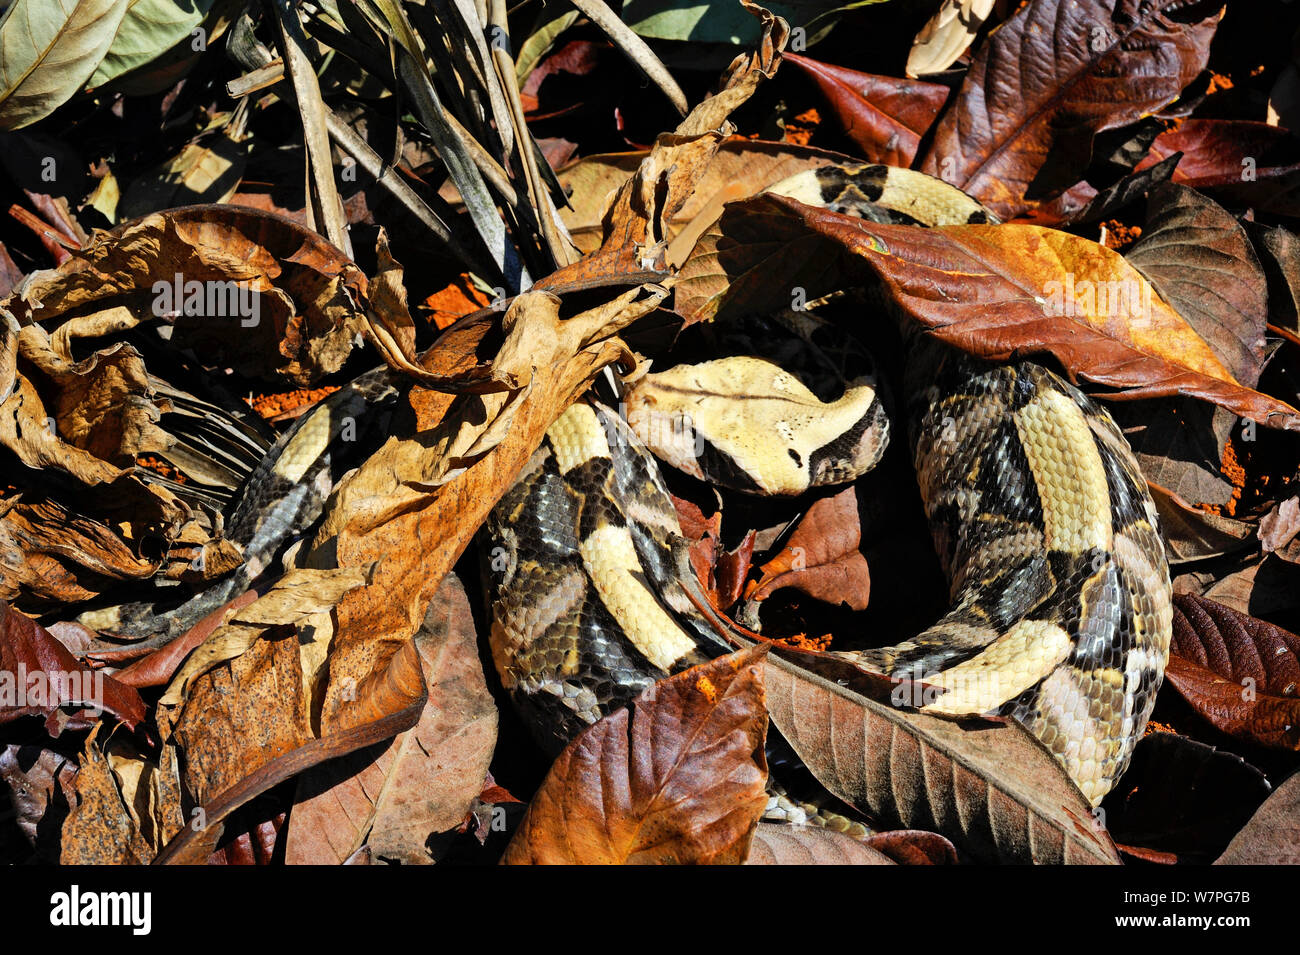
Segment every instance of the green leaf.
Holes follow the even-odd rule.
[[[17,129],[42,119],[78,92],[94,71],[110,47],[128,7],[128,0],[13,0],[0,21],[0,128]]]
[[[576,22],[580,13],[576,10],[564,10],[558,3],[544,7],[537,26],[520,48],[516,61],[516,74],[518,85],[522,88],[529,75],[541,59],[552,47],[559,36]]]
[[[213,5],[214,0],[130,0],[111,45],[89,80],[88,86],[96,87],[158,58],[174,46],[190,38],[193,30],[201,23]]]
[[[759,33],[758,21],[744,10],[738,0],[623,0],[622,18],[639,35],[655,39],[682,40],[711,43],[747,44],[757,40]],[[785,18],[792,28],[802,28],[808,33],[799,49],[820,40],[835,22],[830,15],[885,0],[861,0],[845,3],[840,0],[782,0],[762,4],[774,14]]]

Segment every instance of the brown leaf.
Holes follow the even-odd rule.
[[[756,647],[728,655],[663,680],[646,690],[631,707],[614,712],[576,737],[559,756],[535,796],[502,861],[507,864],[738,863],[747,857],[753,833],[766,804],[765,714],[762,668],[766,647]]]
[[[1300,333],[1300,237],[1285,229],[1253,222],[1246,225],[1268,280],[1268,298],[1271,323],[1293,333]]]
[[[63,822],[60,864],[131,865],[147,864],[153,857],[156,850],[142,834],[137,820],[130,811],[107,758],[95,740],[95,732],[88,738],[75,781],[78,801]]]
[[[169,840],[164,848],[153,860],[154,864],[203,864],[213,855],[225,833],[227,819],[239,809],[274,786],[318,764],[390,738],[415,724],[425,702],[423,681],[414,644],[407,642],[408,652],[394,655],[385,674],[394,696],[410,702],[402,709],[390,700],[383,705],[385,714],[323,737],[311,738],[293,750],[280,745],[269,760],[252,764],[251,772],[224,791],[215,793],[207,800],[196,800],[203,811]],[[356,703],[369,717],[378,708],[371,699],[363,698]],[[164,759],[175,748],[170,741],[164,747]],[[191,777],[206,781],[201,773],[190,773]]]
[[[76,800],[61,829],[60,861],[64,864],[101,863],[108,862],[138,864],[149,862],[167,841],[183,829],[188,821],[183,810],[179,774],[173,752],[165,748],[157,757],[147,757],[138,750],[131,739],[118,735],[109,739],[101,749],[96,739],[97,727],[86,741],[81,767],[72,783],[76,791]]]
[[[392,740],[317,767],[300,777],[286,849],[287,864],[341,864],[365,842],[377,858],[412,864],[429,861],[427,841],[431,835],[458,827],[484,782],[496,739],[497,712],[484,680],[469,603],[461,582],[449,573],[434,597],[422,627],[414,638],[421,660],[429,696],[417,725]]]
[[[270,865],[274,861],[277,844],[283,831],[287,816],[284,811],[275,811],[268,807],[261,807],[256,801],[234,814],[220,845],[207,860],[207,865]],[[262,809],[253,815],[261,817],[258,821],[244,824],[244,817],[248,810]],[[231,829],[243,828],[233,835]]]
[[[726,202],[750,196],[796,173],[835,163],[856,164],[860,159],[818,148],[732,136],[723,141],[699,173],[694,192],[664,222],[667,237],[673,241],[673,247],[694,242],[699,232],[716,220]],[[561,210],[561,216],[576,244],[586,253],[599,247],[604,233],[602,221],[619,187],[629,181],[648,152],[592,155],[577,161],[557,174],[570,199],[571,209]]]
[[[750,97],[763,80],[774,75],[789,34],[787,22],[755,7],[746,7],[762,20],[762,35],[754,52],[737,57],[731,64],[718,92],[699,103],[673,132],[660,135],[631,178],[621,186],[604,215],[604,241],[597,251],[537,282],[535,290],[559,288],[568,283],[617,274],[659,272],[665,268],[669,241],[667,224],[689,200],[723,140],[735,130],[726,118]]]
[[[1234,681],[1226,680],[1211,670],[1172,655],[1166,667],[1165,677],[1189,703],[1195,711],[1225,733],[1260,745],[1300,751],[1300,699],[1265,693],[1251,693],[1251,688]]]
[[[1168,183],[1158,186],[1149,197],[1147,220],[1140,239],[1125,254],[1125,259],[1139,270],[1188,324],[1212,348],[1235,379],[1251,389],[1257,385],[1264,358],[1264,334],[1269,315],[1263,269],[1241,224],[1218,204],[1184,186]]]
[[[1245,522],[1194,508],[1177,495],[1149,479],[1148,486],[1159,515],[1161,533],[1175,562],[1184,562],[1238,551],[1250,546],[1252,526]]]
[[[749,597],[754,600],[764,600],[779,588],[792,587],[816,599],[835,605],[845,604],[855,610],[866,609],[870,591],[870,580],[867,562],[859,550],[860,536],[856,491],[849,487],[830,497],[821,498],[812,504],[781,552],[760,567],[761,577]]]
[[[1055,230],[1026,225],[916,227],[870,223],[768,195],[731,207],[719,225],[733,240],[719,256],[731,286],[700,314],[730,311],[788,298],[791,286],[801,284],[810,298],[845,284],[846,263],[836,263],[818,236],[852,252],[880,281],[881,289],[895,307],[930,329],[935,338],[995,362],[1050,352],[1073,375],[1120,389],[1123,398],[1186,394],[1209,400],[1260,424],[1300,431],[1300,412],[1282,401],[1238,385],[1201,338],[1153,292],[1145,279],[1116,253],[1096,243]],[[781,215],[800,220],[808,229],[776,226]],[[760,238],[751,249],[744,245],[749,237]],[[806,246],[794,239],[801,231],[807,240]],[[816,261],[816,267],[801,263],[806,256]]]
[[[866,844],[887,856],[900,865],[954,865],[958,863],[957,850],[948,839],[936,833],[919,830],[893,830],[876,834],[866,839]]]
[[[44,747],[11,743],[0,748],[0,780],[7,786],[17,824],[23,835],[38,853],[45,849],[51,827],[57,831],[75,799],[74,781],[78,768],[77,763],[64,754]]]
[[[1007,221],[1077,183],[1089,162],[1096,133],[1130,124],[1170,103],[1204,67],[1222,7],[1219,2],[1160,0],[1137,7],[1114,0],[1082,0],[1068,4],[1028,3],[991,33],[976,52],[962,85],[936,124],[933,143],[917,168],[957,185]]]
[[[1274,625],[1198,596],[1184,594],[1175,597],[1174,631],[1166,677],[1196,711],[1224,733],[1267,746],[1300,750],[1300,637]]]
[[[366,291],[365,277],[355,265],[317,233],[279,215],[236,206],[199,205],[154,214],[102,234],[58,268],[32,275],[22,293],[4,303],[22,321],[50,323],[75,309],[133,303],[141,310],[174,315],[173,347],[190,347],[210,361],[233,364],[247,375],[281,374],[298,385],[307,385],[342,366],[361,327],[357,301]],[[240,282],[246,299],[232,303],[227,286],[219,290],[224,297],[217,315],[195,314],[185,304],[196,302],[186,283]],[[257,305],[257,314],[242,314],[232,306]],[[204,285],[204,312],[213,289]]]
[[[890,865],[895,863],[889,856],[848,835],[822,828],[774,823],[758,823],[745,865]]]
[[[1059,763],[1028,732],[1014,722],[950,721],[874,702],[832,682],[770,657],[765,676],[769,688],[768,707],[772,720],[820,782],[836,796],[889,826],[929,830],[947,837],[962,852],[980,861],[1026,863],[1118,863],[1113,844],[1093,816],[1091,807]]]
[[[1150,484],[1159,485],[1167,491],[1167,508],[1187,509],[1171,525],[1178,528],[1180,520],[1195,527],[1220,521],[1229,526],[1243,523],[1196,509],[1196,504],[1222,508],[1240,491],[1222,472],[1222,462],[1227,441],[1237,418],[1226,410],[1185,397],[1169,397],[1134,403],[1116,403],[1110,410],[1136,455],[1143,475]],[[1165,533],[1171,550],[1182,559],[1224,552],[1211,547],[1202,552],[1195,548],[1196,533],[1187,538]],[[1250,525],[1244,525],[1244,537],[1249,537]]]
[[[1200,595],[1241,612],[1259,616],[1291,612],[1300,606],[1300,566],[1282,559],[1278,554],[1267,554],[1261,559],[1251,560],[1243,567],[1214,582]]]
[[[109,711],[131,729],[146,718],[145,706],[137,691],[100,672],[93,671],[75,659],[65,647],[36,622],[13,609],[0,599],[0,688],[0,725],[26,715],[44,715],[46,731],[57,737],[64,728],[81,729],[96,725],[100,711]],[[62,711],[61,707],[79,707],[70,715]]]
[[[1260,687],[1271,692],[1287,695],[1300,695],[1300,637],[1275,625],[1202,597],[1191,595],[1179,595],[1174,598],[1175,610],[1171,652],[1237,682],[1250,678]]]
[[[1276,789],[1233,838],[1214,864],[1235,865],[1300,865],[1300,772],[1292,775]]]
[[[862,149],[862,154],[868,161],[901,167],[911,166],[921,140],[943,107],[949,92],[947,86],[915,80],[876,75],[816,61],[803,56],[786,53],[782,60],[798,68],[813,80],[838,119],[846,136]]]
[[[1258,534],[1262,549],[1266,553],[1282,550],[1300,533],[1300,497],[1291,497],[1278,504],[1266,515],[1260,521]]]
[[[1300,148],[1287,130],[1254,121],[1215,119],[1189,119],[1156,137],[1148,155],[1135,167],[1141,170],[1176,153],[1183,153],[1172,180],[1218,196],[1225,201],[1261,207],[1280,215],[1300,214]]]

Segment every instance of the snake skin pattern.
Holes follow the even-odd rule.
[[[1172,623],[1171,585],[1155,509],[1132,453],[1110,416],[1073,386],[1042,366],[1027,362],[999,365],[980,362],[911,332],[904,400],[917,476],[935,542],[951,584],[952,610],[934,626],[898,646],[845,654],[861,665],[924,687],[915,707],[941,715],[1002,714],[1019,720],[1054,754],[1094,805],[1124,770],[1145,726],[1167,661]],[[552,751],[609,710],[626,704],[652,681],[730,649],[686,597],[681,581],[691,573],[673,507],[651,456],[616,414],[597,405],[579,402],[560,419],[487,523],[486,578],[493,614],[491,645],[498,673],[525,718]],[[961,192],[916,173],[871,166],[804,173],[774,188],[785,195],[843,210],[867,209],[876,217],[901,215],[924,225],[995,221]]]

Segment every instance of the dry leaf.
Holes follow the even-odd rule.
[[[365,292],[365,277],[351,261],[316,233],[279,215],[237,206],[192,206],[146,216],[103,234],[57,269],[35,273],[5,304],[22,322],[35,321],[49,327],[63,315],[91,304],[132,303],[146,314],[168,315],[175,324],[171,345],[192,348],[207,360],[232,364],[249,376],[279,374],[302,386],[341,368],[361,327],[358,303]],[[201,300],[197,315],[191,307]]]
[[[1052,353],[1072,375],[1120,389],[1124,398],[1193,394],[1261,424],[1300,431],[1300,413],[1286,403],[1238,384],[1201,338],[1152,289],[1145,279],[1116,253],[1096,243],[1055,230],[1026,225],[916,227],[869,223],[768,195],[731,207],[720,223],[724,234],[735,237],[715,255],[731,284],[697,312],[698,316],[757,307],[785,298],[793,285],[803,285],[809,298],[845,284],[847,265],[826,252],[837,247],[852,251],[876,278],[885,297],[899,310],[929,328],[937,339],[994,361]],[[773,219],[790,216],[807,225],[778,228]],[[798,256],[793,237],[801,233],[811,245]],[[814,268],[800,264],[804,253],[817,260]],[[765,241],[747,247],[746,238],[762,235]]]
[[[1295,773],[1278,787],[1233,838],[1214,864],[1237,865],[1300,865],[1300,773]]]
[[[315,768],[300,778],[286,850],[287,864],[341,864],[366,842],[374,857],[411,864],[428,861],[428,837],[458,826],[482,787],[496,738],[497,711],[484,681],[468,599],[458,578],[448,573],[434,597],[423,625],[414,638],[421,660],[429,696],[417,725],[391,741]]]
[[[46,731],[52,736],[58,736],[65,729],[83,729],[96,725],[103,710],[111,713],[131,729],[146,718],[145,706],[137,691],[100,672],[93,671],[75,659],[67,649],[41,626],[0,600],[0,725],[27,715],[45,716]],[[77,707],[72,713],[63,712],[62,707]]]
[[[575,738],[559,756],[535,796],[502,861],[509,864],[736,863],[746,858],[754,831],[765,806],[766,762],[764,748],[767,721],[763,706],[762,662],[767,649],[760,647],[731,654],[665,679],[647,689],[630,707],[614,712]]]
[[[912,164],[921,140],[941,110],[949,94],[948,88],[943,85],[865,73],[788,53],[782,58],[809,76],[816,84],[838,119],[846,136],[862,149],[862,157],[870,162],[907,168]]]
[[[1300,750],[1300,636],[1202,597],[1187,594],[1175,596],[1174,631],[1166,677],[1196,711],[1224,733],[1266,746]]]
[[[1007,221],[1076,184],[1087,166],[1096,133],[1130,124],[1170,103],[1204,69],[1222,7],[1218,0],[1155,0],[1138,8],[1110,0],[1078,0],[1069,4],[1029,3],[1007,19],[978,48],[961,86],[935,126],[933,143],[916,168],[958,186]]]
[[[938,10],[917,34],[907,60],[906,69],[907,76],[917,76],[941,72],[953,65],[972,42],[993,9],[995,0],[943,0]]]
[[[888,856],[849,836],[835,831],[814,827],[760,822],[755,831],[749,854],[744,864],[749,865],[887,865],[896,864]]]
[[[1088,803],[1060,764],[1025,730],[1014,722],[950,721],[877,703],[827,680],[779,660],[770,660],[766,672],[769,712],[775,724],[819,781],[836,796],[887,825],[937,832],[951,840],[961,852],[983,862],[1048,863],[1118,863],[1117,853]]]
[[[1189,119],[1156,137],[1148,155],[1135,167],[1141,170],[1176,153],[1182,153],[1172,180],[1212,194],[1228,202],[1259,207],[1280,215],[1300,214],[1300,153],[1293,135],[1286,130],[1255,121],[1214,119]]]
[[[1269,316],[1263,269],[1241,224],[1219,205],[1184,186],[1166,182],[1151,192],[1147,220],[1140,238],[1123,257],[1139,270],[1188,324],[1212,348],[1235,379],[1251,389],[1257,385],[1264,358],[1264,332]]]
[[[816,599],[834,605],[844,604],[855,610],[866,609],[870,592],[870,578],[866,559],[859,550],[860,536],[856,491],[851,486],[830,497],[820,498],[812,504],[781,552],[760,567],[761,577],[749,595],[750,599],[762,601],[781,588],[792,587]]]

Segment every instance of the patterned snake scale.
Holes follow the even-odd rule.
[[[928,688],[919,708],[941,715],[1000,714],[1020,720],[1056,757],[1094,805],[1099,802],[1125,768],[1146,724],[1167,661],[1172,623],[1171,585],[1155,509],[1131,450],[1110,416],[1076,388],[1039,364],[981,362],[910,332],[904,401],[917,479],[939,556],[950,581],[951,611],[931,628],[897,646],[842,654],[871,669],[920,681]],[[491,646],[502,683],[539,739],[553,751],[608,711],[626,704],[653,681],[731,649],[692,603],[683,584],[691,573],[674,509],[653,457],[618,414],[584,400],[563,414],[486,524],[485,578],[493,611]],[[996,221],[971,199],[948,185],[905,169],[828,167],[791,178],[770,191],[881,221],[934,225]]]

